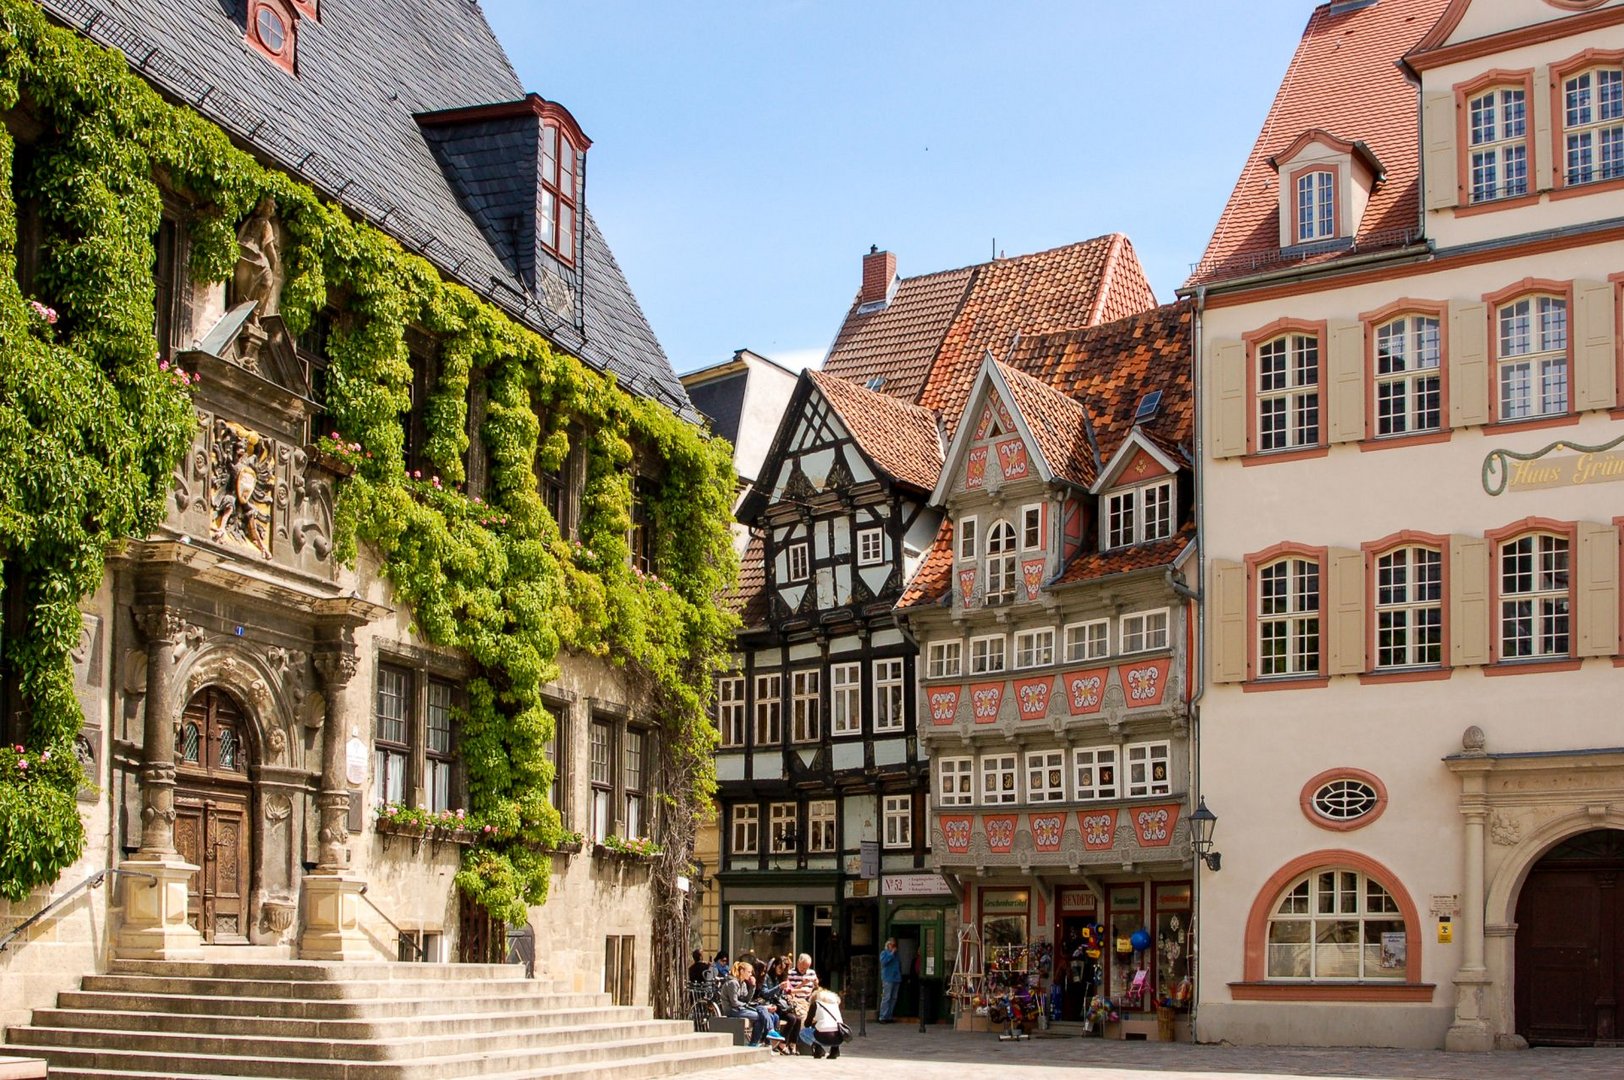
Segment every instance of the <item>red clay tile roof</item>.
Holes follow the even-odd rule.
[[[927,493],[935,487],[942,466],[943,454],[935,415],[930,411],[822,372],[808,370],[807,375],[836,412],[847,430],[874,462],[894,478]]]
[[[764,539],[756,533],[751,539],[740,561],[738,580],[734,588],[723,593],[718,602],[724,610],[732,610],[739,615],[745,629],[765,626],[769,609],[764,556]]]
[[[1194,524],[1186,524],[1178,533],[1168,539],[1147,544],[1102,552],[1098,551],[1085,552],[1073,560],[1054,584],[1061,585],[1106,577],[1116,574],[1172,564],[1189,543],[1193,541],[1195,533]]]
[[[944,596],[951,584],[953,562],[952,547],[953,523],[951,518],[944,518],[932,547],[928,550],[896,605],[898,610],[921,606],[934,602]]]
[[[1084,487],[1091,485],[1097,475],[1093,452],[1088,439],[1088,419],[1083,405],[1035,378],[1017,369],[995,361],[999,373],[1008,387],[1012,398],[1011,404],[1025,422],[1051,472],[1059,478]]]
[[[822,372],[863,385],[878,375],[885,379],[880,391],[904,401],[916,401],[939,347],[963,301],[976,271],[974,266],[900,280],[888,306],[862,315],[855,299],[822,366]]]
[[[1193,286],[1265,270],[1284,263],[1279,244],[1278,177],[1269,161],[1311,128],[1325,129],[1346,140],[1365,142],[1385,166],[1387,178],[1373,191],[1355,237],[1353,250],[1367,252],[1412,241],[1420,215],[1417,93],[1396,62],[1437,22],[1447,0],[1382,0],[1375,4],[1335,14],[1327,4],[1314,10],[1258,137],[1203,256],[1185,285]],[[1333,261],[1340,253],[1316,256],[1315,261]]]

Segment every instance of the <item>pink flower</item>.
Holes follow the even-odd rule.
[[[412,477],[415,479],[421,479],[422,475],[420,470],[414,470],[412,473]]]
[[[341,437],[340,436],[339,432],[335,430],[331,433],[330,437],[335,441],[339,441]]]
[[[41,752],[41,760],[46,761],[50,760],[50,750],[46,750]]]
[[[166,360],[164,360],[159,363],[160,371],[167,371],[169,368],[169,362]]]
[[[361,449],[361,444],[357,442],[350,444],[350,450],[353,452],[359,452]]]
[[[192,383],[201,383],[201,376],[200,372],[194,372],[192,376]]]
[[[22,759],[20,758],[17,763],[18,770],[26,771],[28,767],[28,763],[26,759]]]

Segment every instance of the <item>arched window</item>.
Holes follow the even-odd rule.
[[[999,520],[993,524],[987,535],[986,586],[985,602],[992,603],[1011,600],[1014,596],[1017,573],[1017,552],[1016,531],[1008,520]]]
[[[1317,674],[1320,669],[1321,642],[1320,627],[1320,565],[1319,561],[1298,557],[1285,557],[1263,565],[1257,571],[1257,608],[1258,646],[1256,675],[1261,678]]]
[[[1375,557],[1375,667],[1381,669],[1442,665],[1443,660],[1443,590],[1442,553],[1438,548],[1404,545]]]
[[[566,262],[573,263],[575,257],[576,211],[579,199],[577,151],[569,135],[556,125],[549,123],[544,126],[542,135],[541,198],[541,212],[537,223],[544,245]]]
[[[1270,980],[1347,981],[1402,981],[1406,978],[1408,946],[1405,921],[1398,902],[1380,882],[1360,871],[1342,868],[1317,869],[1293,881],[1277,899],[1269,919],[1265,976]]]
[[[1292,332],[1273,338],[1256,346],[1257,451],[1264,452],[1314,446],[1320,443],[1320,342],[1317,336]]]
[[[1441,319],[1434,315],[1408,314],[1384,323],[1375,329],[1374,349],[1375,419],[1377,437],[1386,437],[1440,430],[1442,426],[1441,355]]]
[[[1551,295],[1525,295],[1501,304],[1496,308],[1496,373],[1498,420],[1505,421],[1564,415],[1569,411],[1568,306],[1566,297]]]
[[[1562,98],[1563,177],[1567,186],[1624,178],[1624,69],[1616,62],[1564,75],[1553,71],[1553,79],[1561,78]]]
[[[1300,174],[1296,179],[1296,242],[1300,244],[1330,239],[1336,235],[1335,193],[1336,174],[1329,170],[1315,169]]]
[[[1467,116],[1469,187],[1472,203],[1526,195],[1528,190],[1529,151],[1526,86],[1493,86],[1467,94]]]
[[[1569,537],[1540,532],[1527,533],[1505,540],[1499,546],[1499,658],[1504,659],[1555,658],[1570,655],[1570,610],[1571,606],[1570,545]]]

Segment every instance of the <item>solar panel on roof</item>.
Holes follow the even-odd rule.
[[[1134,424],[1147,422],[1155,417],[1159,409],[1163,392],[1159,390],[1154,390],[1143,395],[1139,400],[1134,417]]]

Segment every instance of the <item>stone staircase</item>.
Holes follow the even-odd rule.
[[[646,1007],[613,1007],[604,993],[562,993],[543,983],[525,979],[519,966],[380,963],[117,961],[107,974],[84,976],[80,990],[60,993],[56,1008],[36,1009],[30,1025],[8,1029],[4,1051],[47,1059],[52,1078],[262,1077],[295,1080],[421,1080],[468,1077],[502,1080],[554,1077],[572,1080],[640,1080],[763,1061],[761,1050],[734,1048],[728,1035],[693,1032],[691,1022],[654,1020]]]

